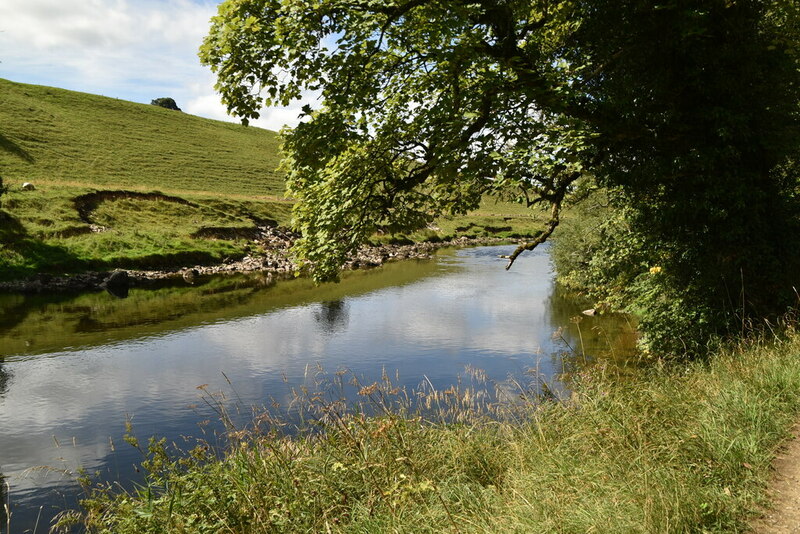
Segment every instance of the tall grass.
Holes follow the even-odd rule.
[[[788,339],[748,344],[722,353],[709,362],[678,366],[657,366],[621,381],[601,365],[574,376],[572,396],[563,400],[522,388],[513,395],[472,383],[440,391],[424,388],[415,393],[396,389],[388,378],[376,384],[351,383],[361,400],[354,403],[301,390],[293,407],[304,423],[288,432],[286,420],[266,412],[257,413],[248,430],[230,428],[228,449],[220,453],[201,442],[189,455],[173,455],[161,441],[151,441],[145,465],[150,474],[144,487],[127,493],[108,486],[90,487],[82,511],[63,513],[58,526],[63,531],[76,521],[92,532],[138,533],[175,532],[515,532],[604,533],[743,532],[765,498],[764,490],[774,452],[800,410],[800,337],[793,334]]]

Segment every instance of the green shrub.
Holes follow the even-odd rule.
[[[647,246],[653,242],[641,229],[640,213],[629,207],[625,198],[616,191],[597,190],[573,209],[573,213],[559,229],[552,250],[558,281],[570,289],[581,292],[594,300],[596,307],[631,313],[637,318],[642,349],[660,356],[688,358],[705,354],[722,339],[741,330],[743,316],[741,305],[737,308],[735,301],[740,292],[740,287],[729,288],[733,296],[721,292],[718,281],[703,280],[695,271],[682,269],[688,249],[679,254],[667,247]],[[713,263],[717,259],[713,251],[705,250],[706,255],[696,254],[695,262]],[[708,265],[703,271],[712,270]]]

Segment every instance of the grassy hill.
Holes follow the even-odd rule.
[[[158,107],[47,87],[20,84],[0,79],[0,149],[0,166],[4,179],[13,185],[25,181],[46,185],[70,185],[112,189],[136,187],[141,190],[158,190],[168,193],[204,193],[245,195],[251,197],[281,196],[284,189],[282,176],[276,169],[280,160],[278,135],[271,131],[202,118]]]
[[[0,79],[0,175],[10,192],[0,198],[0,281],[43,272],[57,274],[92,269],[135,268],[161,268],[216,262],[254,252],[247,230],[268,219],[288,225],[292,201],[283,198],[283,176],[277,169],[281,158],[278,134],[266,130],[202,118],[154,106],[54,88],[16,83]],[[459,233],[467,235],[506,235],[528,233],[535,218],[524,208],[511,204],[489,202],[473,215],[439,221],[439,236]],[[34,183],[35,191],[22,191],[23,182]]]
[[[288,224],[291,203],[280,197],[284,188],[282,176],[277,170],[280,158],[278,135],[271,131],[205,119],[153,106],[58,89],[0,80],[0,176],[11,191],[0,199],[0,279],[10,279],[41,272],[58,273],[121,267],[157,268],[187,264],[217,262],[230,257],[240,257],[250,251],[247,240],[192,237],[208,228],[250,228],[265,218]],[[36,191],[21,191],[22,182],[34,183]],[[107,192],[87,204],[87,194]],[[114,192],[147,193],[139,196]]]

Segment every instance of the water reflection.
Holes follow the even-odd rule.
[[[53,494],[71,494],[65,478],[30,475],[31,466],[49,466],[73,473],[79,468],[101,472],[103,478],[128,481],[137,476],[130,467],[142,458],[121,443],[125,419],[130,416],[140,439],[159,434],[171,441],[199,433],[198,421],[215,418],[199,397],[198,385],[208,384],[206,391],[225,391],[246,405],[276,401],[285,407],[292,398],[292,388],[304,386],[318,365],[331,373],[345,368],[368,384],[398,370],[398,386],[414,389],[424,382],[444,391],[470,368],[483,369],[491,383],[511,390],[530,367],[551,386],[558,387],[558,376],[577,360],[560,355],[567,346],[584,346],[583,354],[590,359],[605,336],[593,333],[603,318],[590,318],[570,324],[583,306],[554,288],[549,258],[544,251],[520,258],[511,272],[506,272],[498,255],[510,252],[504,247],[442,252],[437,261],[392,263],[378,270],[348,272],[341,284],[318,286],[303,278],[279,282],[241,277],[212,279],[191,288],[183,284],[148,291],[133,289],[124,301],[101,292],[48,302],[44,299],[0,299],[0,306],[9,305],[26,316],[24,321],[0,321],[0,346],[5,353],[4,371],[12,376],[0,401],[0,467],[11,481],[15,503],[14,522],[23,530],[30,527],[41,505],[45,519],[73,501]],[[561,328],[563,340],[552,335]]]
[[[127,285],[121,286],[110,286],[106,285],[105,289],[108,294],[112,296],[120,299],[124,299],[128,297],[130,289]]]
[[[321,302],[318,307],[314,312],[314,317],[317,323],[326,334],[334,334],[347,328],[349,318],[348,305],[344,298],[340,300]]]
[[[574,357],[567,358],[570,367],[567,372],[574,372],[577,366],[598,356],[615,361],[619,365],[629,364],[635,351],[637,336],[635,323],[631,317],[621,314],[610,314],[586,315],[580,311],[592,308],[591,301],[572,292],[555,283],[548,301],[549,308],[553,321],[558,327],[553,333],[553,337],[563,343],[565,350]]]
[[[12,358],[95,346],[149,336],[157,336],[202,324],[221,322],[292,306],[330,302],[329,310],[319,312],[332,318],[347,312],[343,304],[341,314],[335,308],[342,299],[389,287],[404,286],[427,276],[445,273],[442,268],[432,261],[409,261],[387,265],[377,271],[355,271],[344,273],[342,283],[317,286],[308,279],[283,280],[278,285],[274,276],[261,274],[225,276],[198,279],[194,286],[188,286],[184,281],[166,282],[156,289],[132,289],[127,299],[118,299],[105,292],[88,293],[76,295],[0,295],[0,355]],[[340,316],[336,324],[344,324]]]
[[[4,361],[0,358],[0,399],[5,395],[8,384],[10,380],[10,375],[4,368]]]
[[[5,532],[7,525],[8,518],[6,510],[8,503],[7,488],[4,475],[0,471],[0,532]]]

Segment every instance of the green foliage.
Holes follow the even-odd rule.
[[[621,242],[644,249],[649,265],[661,268],[656,276],[638,276],[629,305],[639,313],[650,347],[667,354],[701,353],[712,337],[741,333],[743,322],[778,316],[796,301],[793,288],[797,282],[800,210],[796,190],[800,174],[792,162],[798,149],[798,108],[800,81],[792,45],[785,44],[785,32],[796,32],[797,10],[780,3],[742,2],[711,2],[690,6],[678,2],[665,4],[658,10],[633,8],[624,2],[611,4],[605,15],[618,21],[613,32],[598,19],[585,19],[579,34],[594,56],[609,62],[602,77],[592,82],[599,97],[587,104],[592,111],[610,116],[604,126],[606,136],[599,145],[607,155],[598,160],[595,170],[599,183],[620,188],[623,217],[631,234]],[[788,24],[775,25],[773,18],[779,12]],[[629,270],[642,269],[634,262]]]
[[[583,293],[595,301],[597,307],[622,310],[631,299],[630,289],[637,277],[649,269],[648,258],[641,244],[636,242],[625,219],[623,210],[619,205],[618,194],[612,191],[595,188],[585,194],[585,198],[570,210],[570,217],[563,222],[556,233],[551,253],[556,269],[558,282],[569,289]]]
[[[647,353],[656,352],[661,356],[676,358],[705,354],[723,340],[719,321],[726,311],[739,320],[738,328],[750,327],[741,323],[742,310],[720,309],[710,307],[697,297],[707,288],[699,288],[695,279],[686,283],[669,270],[667,257],[634,230],[631,220],[636,214],[630,207],[624,205],[619,193],[601,189],[595,191],[572,210],[570,218],[559,228],[552,251],[558,282],[593,299],[596,309],[624,311],[636,317],[641,331],[640,345]]]
[[[283,434],[284,422],[265,412],[257,415],[252,432],[231,431],[229,448],[221,455],[202,444],[187,454],[165,449],[163,442],[151,440],[146,465],[151,471],[143,488],[123,493],[116,485],[94,487],[83,502],[83,511],[63,514],[59,527],[65,532],[73,522],[82,523],[90,533],[271,532],[633,532],[743,532],[764,501],[775,447],[787,435],[800,409],[800,368],[795,364],[800,341],[796,336],[773,344],[755,343],[723,353],[710,362],[651,369],[623,380],[599,367],[575,375],[571,399],[556,404],[525,396],[508,405],[480,386],[461,385],[446,391],[421,391],[414,394],[424,410],[410,411],[406,397],[388,381],[359,386],[363,403],[348,411],[339,402],[325,403],[312,391],[292,404],[305,415],[308,425],[292,436]]]
[[[151,105],[155,105],[161,107],[177,111],[182,111],[177,105],[174,99],[167,97],[162,98],[156,98],[151,101]]]
[[[541,235],[517,251],[529,249],[548,237],[559,221],[560,205],[587,175],[618,194],[631,254],[605,254],[593,260],[607,279],[638,280],[628,305],[644,312],[642,323],[652,348],[664,353],[686,344],[689,354],[699,353],[710,337],[736,333],[744,320],[773,317],[786,310],[800,268],[796,158],[800,136],[799,11],[792,2],[751,0],[687,2],[583,1],[435,1],[393,0],[389,2],[229,0],[221,4],[200,56],[216,72],[223,99],[232,113],[252,119],[263,105],[286,104],[307,89],[320,91],[320,105],[303,109],[310,120],[285,133],[289,187],[298,200],[294,222],[305,236],[297,247],[321,280],[334,277],[345,256],[380,227],[414,229],[443,214],[459,214],[476,207],[483,194],[507,195],[510,189],[524,205],[552,204],[551,218]],[[662,269],[660,277],[638,278],[640,254]],[[665,322],[675,318],[675,331]]]
[[[682,286],[664,267],[664,257],[637,233],[632,230],[632,210],[622,204],[619,192],[601,189],[594,191],[572,210],[571,215],[559,229],[552,250],[552,255],[556,268],[558,282],[591,298],[597,309],[623,311],[635,316],[642,333],[639,340],[640,347],[647,353],[654,351],[660,355],[672,358],[682,358],[706,353],[721,340],[713,322],[717,317],[717,310],[709,310],[702,301],[695,300],[698,288],[691,286]]]
[[[298,200],[294,222],[304,236],[296,249],[313,264],[317,279],[333,278],[346,255],[379,228],[413,230],[442,215],[459,215],[477,207],[483,194],[519,188],[521,200],[528,192],[533,200],[560,201],[568,184],[583,172],[579,155],[585,150],[588,134],[577,120],[535,111],[536,97],[564,103],[559,91],[569,89],[570,80],[557,77],[558,47],[565,37],[559,12],[547,18],[526,2],[513,2],[507,7],[486,8],[486,3],[400,2],[354,4],[332,0],[314,3],[229,1],[221,4],[200,56],[219,76],[218,88],[232,113],[248,118],[257,117],[260,106],[290,102],[304,88],[321,90],[323,101],[319,108],[303,110],[312,119],[285,133],[289,189]],[[539,73],[525,66],[526,78],[536,78],[530,95],[507,83],[520,75],[516,46],[509,52],[506,32],[511,6],[542,25],[541,32],[530,32],[524,45],[527,54],[541,56]]]

